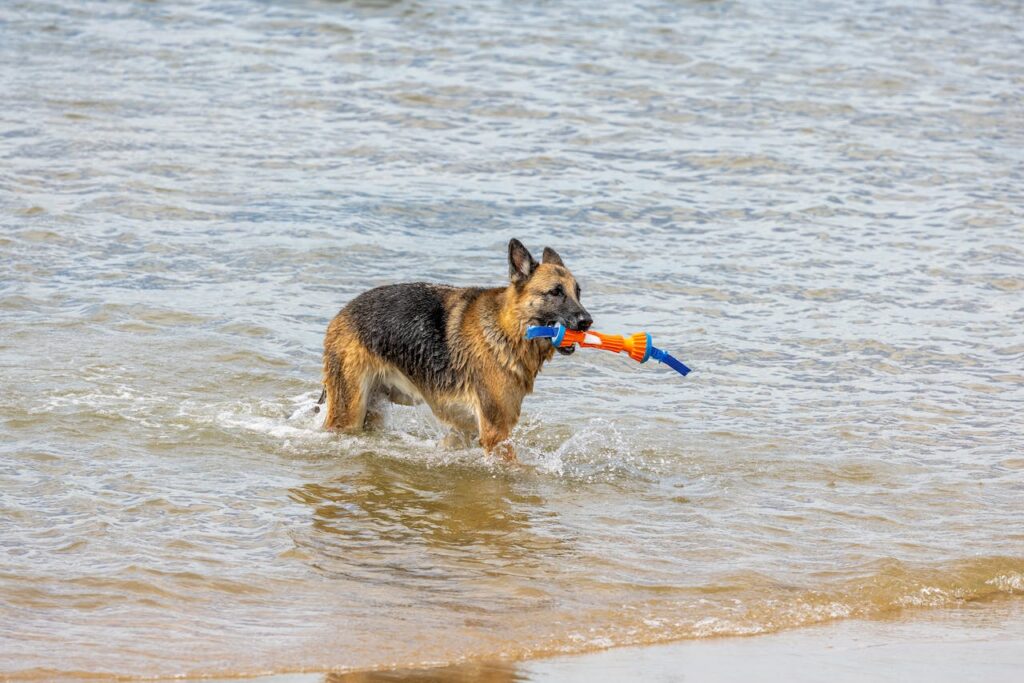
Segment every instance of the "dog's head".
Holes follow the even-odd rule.
[[[548,247],[544,249],[541,262],[537,263],[529,252],[519,240],[513,239],[509,242],[508,253],[511,287],[515,297],[515,306],[519,319],[528,326],[561,324],[568,329],[586,331],[594,321],[580,302],[580,287],[557,253]],[[569,355],[575,350],[575,346],[556,349],[562,354]]]

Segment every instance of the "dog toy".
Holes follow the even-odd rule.
[[[610,335],[592,331],[582,331],[570,330],[560,324],[553,326],[529,326],[526,331],[526,339],[550,338],[554,347],[567,347],[577,343],[582,347],[603,349],[617,353],[624,351],[635,361],[643,363],[652,358],[667,365],[684,376],[692,370],[665,351],[653,346],[650,333],[641,332],[626,336],[618,335]]]

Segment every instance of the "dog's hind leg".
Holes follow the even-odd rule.
[[[372,371],[354,364],[349,364],[343,359],[340,371],[325,379],[327,394],[327,413],[324,423],[325,427],[332,430],[353,433],[361,431],[364,426],[371,391]]]
[[[385,422],[385,415],[387,408],[386,404],[388,395],[386,390],[376,387],[368,398],[367,403],[367,408],[364,420],[364,428],[370,430],[377,430],[383,427]]]
[[[339,329],[332,324],[325,342],[323,377],[327,406],[324,426],[329,430],[356,432],[362,430],[366,416],[368,400],[375,389],[373,363],[364,347],[350,337],[343,327]]]
[[[324,391],[326,400],[326,413],[323,425],[328,429],[334,430],[342,427],[342,416],[348,413],[348,398],[350,393],[343,373],[343,358],[333,350],[325,350],[323,374]]]

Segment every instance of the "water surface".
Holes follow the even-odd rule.
[[[919,617],[931,609],[1017,600],[1024,589],[1024,106],[1024,14],[1019,3],[638,2],[78,2],[53,0],[0,6],[0,618],[0,677],[215,676],[308,670],[351,670],[518,658],[719,635],[751,635],[844,618]],[[393,408],[383,431],[356,438],[325,434],[313,413],[325,323],[348,299],[369,286],[412,279],[489,286],[506,278],[505,243],[515,235],[536,251],[552,245],[578,277],[599,331],[647,331],[696,370],[688,377],[593,350],[555,359],[543,372],[514,437],[524,468],[497,466],[476,450],[440,451],[441,431],[423,408]]]

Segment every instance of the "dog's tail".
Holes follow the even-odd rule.
[[[325,402],[326,398],[326,387],[324,387],[319,398],[318,399],[316,404],[313,410],[314,414],[320,413],[320,406]]]

